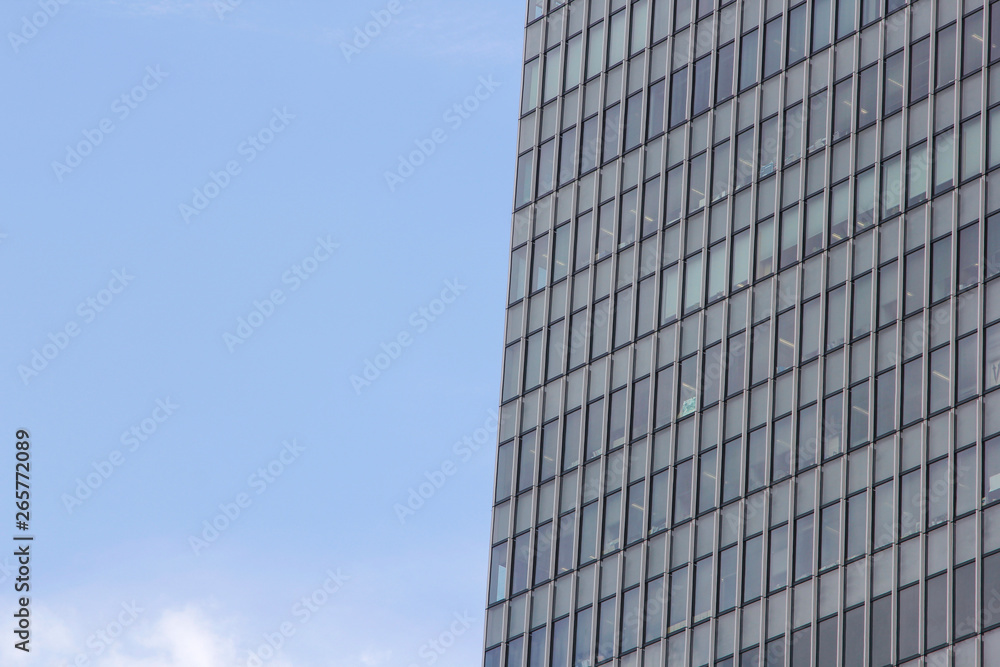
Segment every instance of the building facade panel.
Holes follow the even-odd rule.
[[[1000,166],[1000,28],[1000,4],[974,0],[530,0],[526,28],[484,657],[486,667],[761,667],[917,667],[1000,667]]]

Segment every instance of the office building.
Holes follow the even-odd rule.
[[[485,646],[486,667],[762,667],[1000,667],[1000,148],[1000,4],[974,0],[532,0],[527,16]]]

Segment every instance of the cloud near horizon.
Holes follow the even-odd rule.
[[[199,667],[291,667],[292,663],[280,655],[273,655],[257,664],[251,662],[246,642],[240,641],[232,625],[214,618],[201,606],[192,603],[184,607],[164,610],[154,620],[151,611],[130,601],[122,604],[118,611],[107,618],[86,621],[80,618],[67,618],[48,608],[37,608],[33,620],[34,629],[30,645],[32,664],[43,664],[55,667]],[[25,654],[6,641],[0,651],[0,662],[7,664],[8,660],[23,659]]]

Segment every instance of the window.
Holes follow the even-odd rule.
[[[849,232],[849,208],[850,186],[849,182],[844,182],[832,189],[831,194],[831,209],[829,221],[830,227],[830,234],[831,244],[846,237]]]
[[[894,625],[892,621],[892,596],[886,596],[872,602],[871,609],[871,632],[870,636],[871,656],[871,667],[888,667],[892,664],[891,659],[891,643],[896,634]]]
[[[628,151],[641,143],[642,135],[642,117],[643,97],[641,91],[629,97],[626,101],[625,136],[625,141],[624,150]]]
[[[915,655],[919,652],[919,633],[920,619],[919,586],[912,586],[900,591],[898,595],[898,615],[897,619],[898,637],[898,651],[897,656],[899,660],[904,660]]]
[[[808,142],[809,150],[818,149],[825,145],[828,134],[827,129],[827,91],[823,91],[811,97],[809,101],[809,113]]]
[[[907,201],[909,206],[914,206],[927,198],[927,182],[929,163],[926,143],[910,148],[908,155]]]
[[[799,214],[798,207],[793,207],[782,212],[781,219],[781,234],[779,264],[780,269],[786,268],[797,261],[798,255],[799,229]]]
[[[984,495],[984,503],[990,503],[1000,499],[1000,438],[993,438],[984,444],[985,453],[983,485]]]
[[[789,14],[788,44],[787,59],[788,66],[794,64],[805,57],[806,19],[806,13],[807,5],[803,4],[793,9]],[[818,11],[820,3],[814,2],[815,11]]]
[[[677,466],[675,474],[674,499],[673,507],[674,511],[673,521],[675,524],[685,520],[691,517],[692,491],[692,482],[693,466],[692,461],[689,460]]]
[[[696,623],[710,616],[712,607],[713,567],[713,560],[710,556],[697,562],[695,566],[694,608],[692,622]]]
[[[530,559],[532,552],[530,543],[531,535],[529,531],[514,539],[513,546],[513,563],[511,579],[511,595],[515,595],[528,588],[529,583],[528,578],[530,563]]]
[[[650,524],[649,529],[651,533],[664,529],[667,524],[668,486],[669,472],[663,472],[653,477],[651,483],[650,514]]]
[[[800,471],[816,463],[819,451],[818,428],[817,424],[818,412],[818,406],[814,404],[801,410],[799,416],[798,447],[797,457],[798,467]]]
[[[687,69],[685,68],[674,73],[671,78],[671,89],[670,112],[669,126],[672,127],[681,123],[687,120]]]
[[[702,58],[694,63],[693,110],[693,114],[696,116],[709,108],[711,91],[711,75],[712,59],[710,55]]]
[[[621,103],[612,106],[605,111],[604,133],[602,143],[602,163],[608,161],[618,155],[619,139],[621,116]]]
[[[645,634],[645,641],[649,642],[658,639],[662,633],[663,612],[666,599],[664,588],[666,578],[660,577],[647,584],[645,622],[646,627]],[[565,663],[558,663],[559,667],[564,667]],[[553,665],[558,664],[553,661]]]
[[[788,534],[788,525],[770,531],[770,554],[769,591],[774,591],[785,586],[787,582]]]
[[[837,40],[841,39],[855,30],[855,0],[840,0],[836,3],[837,21]]]
[[[952,289],[951,274],[951,238],[947,237],[934,243],[932,247],[931,288],[931,302],[935,302],[951,294]]]
[[[847,509],[848,513],[847,520],[847,559],[849,560],[865,553],[867,544],[867,493],[862,493],[849,498]]]
[[[780,17],[765,23],[764,71],[763,76],[765,79],[779,71],[781,66],[782,44],[782,21]]]
[[[956,26],[952,25],[944,29],[938,31],[936,53],[937,57],[936,70],[936,86],[939,88],[954,81],[956,77]]]
[[[761,593],[761,574],[763,551],[763,537],[759,536],[745,542],[744,553],[743,603],[747,602],[760,597]]]
[[[874,65],[862,71],[859,75],[858,110],[858,128],[863,128],[875,122],[879,118],[877,109],[878,95],[878,86],[877,82],[878,66]],[[888,106],[888,96],[886,96],[886,105]],[[888,69],[886,75],[888,84]],[[838,90],[845,85],[841,84]],[[886,115],[890,113],[887,108]]]
[[[718,606],[719,612],[724,612],[736,606],[738,562],[737,553],[737,547],[734,546],[721,552],[720,557],[718,596]]]
[[[981,131],[980,116],[976,117],[963,123],[961,127],[961,169],[960,180],[965,180],[981,173],[980,161],[981,143]]]
[[[983,559],[983,579],[980,612],[983,623],[984,629],[1000,625],[1000,620],[995,613],[989,611],[995,603],[997,593],[1000,589],[1000,553],[996,553]]]
[[[952,616],[954,624],[952,636],[956,639],[975,633],[976,626],[977,607],[975,603],[976,597],[976,567],[974,562],[954,569],[954,576]]]
[[[759,31],[756,29],[743,36],[741,46],[740,71],[740,81],[739,90],[744,90],[756,84],[757,80],[758,56],[758,37]]]
[[[834,98],[833,139],[835,140],[850,133],[851,128],[852,108],[852,96],[853,80],[849,79],[838,84],[834,90]]]
[[[668,623],[668,632],[672,632],[684,627],[687,621],[687,608],[688,604],[687,593],[687,583],[688,566],[674,572],[670,576],[670,593]]]
[[[631,544],[639,540],[643,537],[643,533],[645,518],[644,514],[645,510],[644,506],[645,500],[645,482],[640,482],[630,486],[628,492],[628,504],[626,522],[626,544]]]
[[[580,165],[580,173],[582,174],[594,169],[597,165],[598,151],[600,146],[599,129],[600,129],[598,116],[594,116],[583,123]]]
[[[983,11],[979,10],[964,19],[963,50],[963,76],[966,76],[982,68],[984,35],[983,28]]]
[[[884,82],[884,115],[889,116],[903,107],[904,70],[905,63],[903,51],[885,59]]]
[[[895,384],[896,374],[894,369],[876,377],[876,438],[892,431],[896,428],[896,391]]]
[[[649,99],[649,105],[647,125],[647,138],[652,138],[663,132],[664,128],[664,116],[666,101],[666,81],[662,80],[650,86]]]
[[[812,49],[814,53],[820,50],[830,44],[831,36],[831,0],[814,0],[813,4],[812,25]]]
[[[515,207],[520,207],[530,202],[531,198],[532,171],[533,163],[533,152],[528,152],[518,158],[515,191]]]
[[[915,102],[927,96],[929,88],[930,44],[930,39],[926,38],[912,45],[910,49],[911,66],[910,75],[910,90],[909,99],[911,103]]]
[[[875,206],[875,169],[870,169],[865,172],[858,175],[856,181],[857,185],[856,198],[856,223],[858,230],[871,225],[874,220]]]
[[[497,602],[504,599],[506,595],[507,561],[507,548],[508,542],[504,543],[493,548],[491,558],[490,590],[489,603]]]
[[[756,277],[759,279],[771,273],[773,269],[774,245],[774,218],[770,218],[757,224],[757,232]]]
[[[718,52],[718,59],[716,85],[715,98],[717,103],[729,98],[733,93],[734,61],[735,43],[730,43],[725,46],[720,48]]]
[[[800,103],[786,111],[785,115],[784,138],[784,164],[787,165],[799,159],[802,154],[802,130],[804,118],[803,105]]]
[[[702,154],[690,160],[688,206],[687,210],[689,214],[704,207],[707,201],[705,185],[706,181],[707,153]]]
[[[747,467],[747,493],[751,492],[763,486],[766,481],[766,468],[767,446],[766,433],[765,429],[758,429],[750,434],[749,441]]]
[[[724,447],[722,502],[725,503],[738,497],[740,492],[742,471],[741,465],[742,445],[742,438],[727,442]]]
[[[576,613],[576,638],[574,656],[575,664],[579,665],[590,664],[592,653],[591,639],[592,631],[593,607],[589,607]]]
[[[839,563],[840,535],[840,503],[822,509],[822,531],[820,537],[820,569]]]

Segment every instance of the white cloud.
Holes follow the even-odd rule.
[[[238,636],[230,624],[213,617],[201,606],[191,605],[183,608],[163,611],[156,617],[148,610],[144,610],[127,626],[118,626],[115,613],[105,619],[83,621],[74,613],[57,614],[50,609],[42,608],[35,610],[31,650],[32,664],[42,664],[54,667],[70,667],[77,664],[79,656],[86,656],[88,667],[246,667],[250,654],[246,648],[241,648]],[[0,649],[0,663],[5,664],[19,658],[23,661],[23,652],[14,649],[11,642],[4,642]],[[273,657],[261,664],[267,667],[290,667],[291,663],[280,657]],[[115,637],[108,646],[104,638]]]
[[[361,653],[360,658],[361,664],[367,667],[378,667],[382,665],[388,664],[392,656],[392,650],[381,650],[369,649]]]

